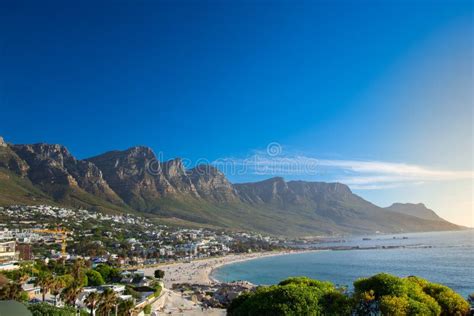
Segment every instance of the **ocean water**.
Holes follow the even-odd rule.
[[[386,272],[402,277],[412,275],[416,275],[441,284],[447,285],[465,297],[469,294],[474,292],[474,229],[465,231],[422,233],[415,233],[399,235],[369,236],[370,240],[364,240],[360,237],[354,237],[343,242],[339,241],[331,241],[316,244],[316,246],[358,246],[362,247],[403,246],[403,248],[394,248],[362,250],[324,250],[316,252],[303,253],[263,258],[226,265],[213,272],[213,277],[221,281],[247,280],[255,284],[274,284],[290,276],[307,276],[315,279],[331,281],[335,284],[352,288],[352,282],[358,278],[370,276],[377,273]]]

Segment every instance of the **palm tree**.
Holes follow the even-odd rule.
[[[84,270],[86,266],[85,261],[82,259],[77,259],[71,268],[71,274],[75,280],[83,280],[85,274]]]
[[[39,286],[41,288],[42,296],[42,300],[44,303],[45,299],[45,296],[50,289],[52,285],[52,280],[53,278],[51,274],[46,273],[41,273],[37,278],[36,277],[35,286]]]
[[[19,273],[18,279],[18,283],[21,285],[22,285],[30,278],[30,274],[25,270],[27,269],[21,268],[18,273]]]
[[[131,316],[132,315],[132,311],[135,306],[135,304],[133,300],[131,299],[127,300],[123,300],[119,305],[120,314],[123,315],[127,316]]]
[[[52,281],[50,286],[50,290],[51,294],[53,294],[55,298],[55,306],[57,303],[58,297],[61,292],[61,291],[66,285],[66,281],[63,277],[59,276],[61,277],[54,277]]]
[[[77,282],[74,282],[74,283],[70,285],[63,290],[61,294],[62,297],[66,303],[72,306],[75,306],[75,303],[77,298],[81,292],[82,290],[82,285]]]
[[[100,302],[98,306],[98,310],[100,314],[100,315],[104,315],[108,316],[113,308],[116,307],[118,298],[115,292],[111,289],[106,288],[100,296]]]
[[[0,289],[0,300],[13,300],[20,301],[22,298],[23,292],[24,294],[22,287],[19,283],[15,283],[11,282],[13,283],[8,283],[3,285]]]
[[[91,292],[84,301],[87,307],[90,308],[90,315],[93,316],[94,316],[95,312],[95,308],[100,299],[100,295],[96,292]]]

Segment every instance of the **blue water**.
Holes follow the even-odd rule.
[[[212,276],[221,281],[228,282],[236,280],[247,280],[255,284],[274,284],[290,276],[306,276],[316,279],[330,281],[338,285],[352,286],[352,282],[360,277],[366,277],[381,272],[386,272],[399,276],[417,275],[426,279],[449,286],[465,297],[469,294],[474,292],[474,230],[467,231],[426,233],[417,233],[398,235],[372,236],[370,240],[364,240],[360,237],[349,239],[343,242],[328,242],[316,244],[316,246],[358,246],[362,247],[385,246],[404,246],[404,248],[388,249],[354,250],[325,250],[321,251],[263,258],[226,265],[215,271]]]

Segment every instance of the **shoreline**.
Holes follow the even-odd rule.
[[[203,309],[200,305],[192,301],[189,297],[185,297],[177,289],[173,289],[173,284],[187,283],[208,286],[218,285],[225,283],[218,280],[211,275],[217,269],[225,265],[268,257],[279,256],[319,251],[320,250],[292,250],[260,252],[241,254],[231,254],[220,257],[197,259],[190,262],[177,262],[139,269],[145,272],[145,276],[151,276],[157,268],[166,272],[163,279],[164,287],[162,294],[158,300],[152,304],[153,311],[166,314],[189,315],[226,316],[226,310],[218,308]]]
[[[295,254],[322,251],[312,249],[310,250],[288,250],[264,252],[260,252],[241,254],[230,254],[225,256],[219,257],[200,259],[187,262],[178,262],[156,266],[157,267],[141,268],[140,270],[144,271],[146,276],[152,276],[155,270],[158,269],[165,271],[165,276],[163,280],[166,288],[171,289],[173,288],[173,284],[186,283],[208,285],[223,283],[211,275],[219,268],[225,265],[252,260],[269,257]]]
[[[249,256],[249,257],[214,265],[208,275],[209,280],[214,283],[227,283],[217,279],[217,278],[213,277],[213,273],[218,269],[226,265],[254,260],[263,258],[288,255],[304,253],[315,252],[324,251],[320,250],[310,249],[312,250],[291,250],[281,251],[263,252],[259,252],[260,256],[253,256],[255,257]],[[238,280],[241,281],[249,281],[247,280]]]

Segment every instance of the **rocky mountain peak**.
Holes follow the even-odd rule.
[[[76,160],[70,153],[65,146],[57,144],[35,143],[37,144],[25,145],[13,145],[13,150],[18,153],[21,153],[37,160],[42,160],[44,161],[49,160],[53,163],[58,163],[63,164],[64,160],[67,159]]]
[[[11,147],[14,152],[25,161],[30,167],[30,178],[38,171],[42,177],[41,169],[46,170],[56,169],[55,175],[62,173],[68,174],[70,169],[73,171],[78,171],[78,167],[83,172],[87,172],[83,169],[88,167],[83,162],[76,159],[68,150],[65,146],[58,144],[36,143],[38,144],[24,145],[14,145]],[[75,181],[69,181],[72,177],[66,177],[69,183],[75,184]],[[97,173],[98,169],[94,172]]]
[[[189,177],[199,195],[203,198],[221,202],[229,202],[238,200],[237,193],[232,185],[221,171],[211,165],[201,164],[192,169],[188,173]]]
[[[127,155],[137,157],[152,158],[156,158],[154,153],[152,149],[148,147],[144,146],[136,146],[129,148],[123,152]]]
[[[29,167],[27,175],[32,182],[42,187],[46,190],[52,190],[55,195],[55,187],[63,185],[87,192],[101,197],[108,201],[116,202],[120,202],[119,198],[111,189],[103,178],[102,173],[95,165],[89,162],[75,159],[64,145],[38,143],[30,145],[13,145],[11,148]]]
[[[97,166],[102,172],[106,181],[115,192],[128,204],[138,209],[143,209],[146,205],[146,199],[156,199],[162,197],[171,187],[163,175],[160,163],[151,149],[143,146],[137,146],[121,151],[112,151],[90,158],[86,160]]]
[[[186,172],[186,170],[183,163],[181,158],[176,158],[162,163],[162,168],[165,175],[168,179],[173,178],[181,177],[185,176]]]
[[[205,164],[200,164],[189,171],[190,175],[196,177],[196,176],[211,177],[225,177],[225,175],[219,170],[215,167],[211,165]]]
[[[12,150],[8,144],[3,141],[3,138],[0,137],[0,168],[5,168],[11,171],[22,177],[26,176],[29,168],[28,164],[22,159]]]
[[[395,203],[384,209],[386,210],[409,215],[415,216],[420,218],[439,221],[442,220],[434,211],[428,208],[422,203]]]
[[[423,204],[397,203],[385,209],[379,207],[352,193],[348,186],[340,183],[309,182],[303,181],[285,181],[281,176],[254,183],[231,184],[222,172],[210,165],[199,165],[187,171],[180,158],[160,163],[150,147],[138,146],[121,151],[112,151],[84,160],[78,160],[62,145],[40,144],[30,145],[0,145],[0,184],[16,188],[21,183],[26,183],[20,190],[32,196],[38,196],[36,190],[41,191],[42,198],[48,197],[53,201],[66,205],[85,205],[91,207],[128,211],[132,209],[195,222],[242,229],[249,229],[279,234],[310,235],[314,234],[388,232],[458,229],[460,228],[443,220]],[[0,190],[0,198],[6,197],[8,201],[16,200],[9,190]],[[30,179],[25,181],[16,177]]]

